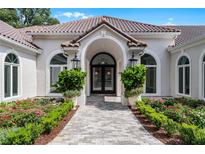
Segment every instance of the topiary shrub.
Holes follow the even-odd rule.
[[[75,90],[79,91],[82,90],[85,82],[86,73],[81,71],[82,70],[76,69],[72,69],[70,70],[65,70],[59,73],[58,77],[58,81],[57,82],[54,86],[58,92],[64,93],[65,92],[68,90]]]
[[[136,65],[132,67],[128,66],[121,74],[121,80],[124,86],[125,90],[125,97],[139,96],[143,91],[142,89],[145,81],[146,69],[146,67],[144,65],[140,64],[141,65]]]

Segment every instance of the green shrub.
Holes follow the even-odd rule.
[[[164,103],[163,103],[158,100],[154,100],[156,101],[151,101],[150,104],[152,108],[153,108],[158,112],[162,112],[164,109],[164,105],[165,107]]]
[[[184,143],[187,144],[194,144],[195,142],[195,133],[197,129],[197,127],[193,125],[189,125],[184,123],[180,126],[182,127],[179,129],[180,133],[180,137],[181,136]]]
[[[57,125],[58,121],[62,119],[62,117],[63,117],[72,109],[74,105],[73,106],[73,102],[69,101],[67,102],[66,102],[62,104],[57,108],[54,109],[50,112],[46,116],[42,118],[41,124],[43,125],[43,129],[45,133],[50,133],[50,132],[52,129],[53,128]]]
[[[177,132],[178,132],[179,124],[175,122],[171,119],[167,118],[166,122],[164,124],[163,122],[163,127],[169,136],[170,136],[174,134]]]
[[[164,101],[164,105],[169,106],[173,106],[177,103],[173,100],[175,99],[170,98],[168,99],[166,99],[165,103]]]
[[[68,90],[75,90],[79,91],[84,88],[83,87],[85,82],[86,73],[81,71],[81,70],[76,69],[73,69],[69,70],[65,70],[59,73],[58,77],[58,81],[57,82],[54,86],[58,92],[64,93],[65,92]]]
[[[195,139],[194,144],[198,144],[203,145],[205,144],[205,129],[197,129],[197,131],[195,133]]]
[[[7,145],[17,145],[22,144],[20,145],[27,144],[32,144],[31,136],[31,132],[29,131],[25,128],[13,128],[9,129],[6,135],[6,137],[3,141],[2,144]]]
[[[183,118],[181,112],[180,114],[179,110],[176,110],[174,107],[173,109],[171,108],[167,109],[166,109],[163,111],[164,115],[165,115],[169,118],[173,119],[174,121],[179,122],[181,123]]]
[[[190,119],[190,121],[191,123],[196,125],[200,128],[205,128],[205,111],[203,110],[192,110],[192,112],[190,112],[188,116]]]
[[[150,119],[153,124],[155,124],[158,129],[160,129],[165,122],[166,124],[167,118],[167,117],[160,113],[154,112],[150,114]]]
[[[40,121],[40,117],[38,117],[34,114],[36,113],[27,113],[21,112],[23,113],[18,113],[14,115],[13,116],[13,121],[15,121],[17,127],[24,127],[26,124],[31,123],[39,123]]]
[[[181,97],[183,98],[179,98],[178,101],[180,103],[182,103],[189,106],[193,108],[196,108],[200,106],[204,106],[204,102],[205,101],[201,100],[194,99],[190,97]]]
[[[143,65],[136,65],[132,67],[127,67],[121,74],[121,80],[123,84],[125,89],[125,93],[127,97],[130,97],[134,95],[139,95],[142,90],[143,84],[144,86],[146,71],[146,67]]]
[[[69,101],[61,104],[55,108],[51,110],[48,114],[41,118],[41,121],[38,123],[34,123],[36,122],[25,124],[25,127],[23,127],[11,128],[5,131],[6,130],[1,130],[0,135],[0,144],[8,145],[29,144],[33,144],[38,137],[43,133],[49,133],[52,129],[52,128],[56,126],[61,119],[73,108],[73,103],[70,101]]]

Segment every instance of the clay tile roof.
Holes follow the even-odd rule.
[[[0,20],[0,36],[1,36],[15,42],[33,49],[40,49],[40,48],[36,46],[36,45],[32,43],[32,37],[28,35],[23,31],[15,28]]]
[[[205,25],[196,25],[192,26],[170,26],[168,27],[180,29],[181,30],[181,34],[179,35],[178,36],[175,40],[175,47],[179,46],[184,45],[197,39],[198,38],[200,38],[205,37]]]
[[[64,42],[61,46],[64,47],[72,47],[76,46],[75,47],[79,46],[80,42],[80,40],[93,31],[102,25],[105,25],[109,27],[127,39],[128,41],[127,45],[130,47],[142,47],[142,46],[146,47],[147,45],[147,44],[141,41],[137,40],[129,35],[125,33],[122,31],[120,30],[122,29],[117,28],[111,24],[106,20],[106,17],[102,18],[101,22],[100,22],[96,25],[92,27],[84,33],[75,39],[71,41]]]
[[[84,33],[93,27],[94,27],[100,23],[104,20],[108,22],[108,23],[121,30],[122,32],[127,33],[145,33],[149,32],[153,33],[158,32],[180,32],[180,31],[174,28],[164,26],[160,26],[142,23],[139,22],[122,19],[106,16],[101,16],[97,17],[93,17],[85,19],[77,20],[78,21],[73,21],[61,24],[54,25],[48,26],[36,26],[30,27],[23,29],[28,33],[71,33],[76,34],[76,33],[80,34]]]

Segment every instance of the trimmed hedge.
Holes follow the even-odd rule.
[[[158,129],[163,128],[164,128],[168,135],[172,135],[176,133],[178,133],[181,137],[184,143],[187,144],[205,144],[205,129],[201,129],[194,125],[190,125],[183,123],[178,123],[169,118],[162,113],[160,112],[158,112],[149,105],[147,105],[142,101],[138,102],[136,102],[136,105],[140,112],[146,116],[149,120],[151,123],[155,124]]]
[[[58,123],[62,118],[66,116],[66,114],[74,107],[73,102],[69,101],[70,102],[65,102],[55,108],[46,115],[47,116],[42,117],[40,122],[36,123],[30,123],[25,126],[26,127],[11,128],[7,130],[4,130],[2,134],[0,136],[0,144],[7,145],[18,145],[33,144],[38,137],[43,133],[49,133]]]

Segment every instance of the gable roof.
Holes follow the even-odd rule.
[[[29,27],[22,29],[27,33],[37,34],[40,33],[46,33],[50,34],[55,33],[64,33],[81,34],[86,32],[100,23],[104,20],[108,23],[125,33],[152,33],[161,32],[165,33],[170,32],[181,32],[177,29],[173,28],[164,26],[160,26],[142,23],[139,22],[122,19],[106,16],[99,16],[97,17],[93,17],[65,23],[61,24],[54,25],[48,26],[35,26]]]
[[[32,49],[39,50],[37,49],[41,49],[39,47],[32,43],[32,37],[28,35],[23,31],[15,28],[0,20],[0,35],[1,37],[10,41],[12,41],[19,44],[19,45],[23,45]]]
[[[105,19],[102,20],[102,21],[93,27],[92,27],[87,31],[86,32],[75,39],[71,41],[64,42],[61,46],[64,47],[78,47],[80,45],[80,41],[85,37],[95,30],[99,28],[104,25],[108,26],[110,28],[128,40],[127,45],[130,47],[140,47],[144,46],[145,47],[147,46],[146,43],[137,40],[131,36],[123,32],[119,29],[115,27],[111,24]]]
[[[177,38],[175,40],[175,46],[171,47],[174,49],[179,47],[184,46],[188,44],[198,40],[201,39],[205,38],[205,25],[194,25],[192,26],[188,25],[190,26],[186,25],[188,26],[182,25],[178,25],[180,26],[170,26],[168,27],[176,28],[181,30],[181,34],[177,36]]]

